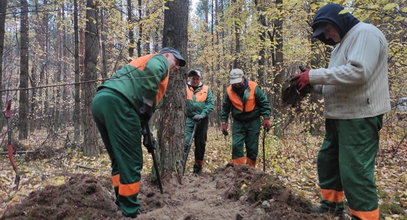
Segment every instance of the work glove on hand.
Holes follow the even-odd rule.
[[[146,135],[148,134],[143,134],[143,144],[147,149],[148,153],[152,153],[156,147],[157,145],[157,144],[156,140],[152,138],[152,134]]]
[[[228,123],[224,122],[222,122],[221,125],[221,130],[223,134],[223,135],[227,136],[228,134]]]
[[[153,112],[153,108],[147,104],[145,103],[142,104],[144,105],[140,108],[138,113],[141,119],[141,121],[145,123],[145,122],[149,123],[148,122],[152,116]]]
[[[196,114],[198,115],[194,115],[192,119],[195,121],[199,121],[205,118],[205,115],[201,114]]]
[[[294,75],[291,81],[295,81],[297,83],[297,87],[299,91],[300,91],[308,85],[309,85],[309,73],[310,69],[306,69],[306,70],[299,74]]]
[[[271,127],[271,125],[268,118],[264,118],[266,119],[263,119],[263,124],[262,124],[264,129],[265,129],[267,133],[270,129]]]

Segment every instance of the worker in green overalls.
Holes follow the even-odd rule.
[[[185,138],[185,152],[187,152],[187,148],[191,147],[189,145],[191,138],[194,138],[195,148],[195,162],[193,168],[193,172],[197,174],[201,174],[204,160],[205,149],[207,137],[208,123],[208,115],[213,111],[214,107],[214,102],[213,98],[212,91],[208,86],[202,83],[202,73],[198,70],[192,70],[188,72],[188,80],[186,88],[186,115]],[[196,125],[194,137],[192,137],[193,130],[195,125]]]
[[[228,120],[230,112],[233,118],[232,131],[232,165],[238,165],[247,164],[250,166],[255,167],[258,153],[258,139],[259,137],[261,124],[268,132],[271,126],[269,121],[271,112],[271,107],[267,97],[258,84],[248,79],[244,76],[244,72],[240,69],[232,69],[229,74],[230,82],[224,97],[220,115],[221,123],[221,129],[224,135],[228,135]],[[246,157],[244,153],[244,144],[246,147]],[[261,116],[263,120],[261,123]]]
[[[169,78],[169,74],[178,70],[181,66],[185,66],[186,62],[177,50],[170,48],[162,48],[158,54],[151,54],[137,58],[117,71],[111,78],[98,87],[98,90],[92,102],[92,113],[97,126],[111,160],[112,174],[112,181],[116,196],[116,203],[124,216],[131,217],[136,217],[139,213],[140,204],[137,198],[139,191],[143,158],[141,144],[142,129],[149,121],[157,105],[163,97],[166,90]],[[149,152],[152,152],[151,146],[146,146]]]

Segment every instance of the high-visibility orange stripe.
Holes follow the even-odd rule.
[[[113,175],[112,178],[112,183],[113,187],[118,187],[120,183],[120,174],[115,174],[117,175]]]
[[[248,164],[250,166],[255,167],[256,165],[256,160],[252,160],[249,158],[247,158],[246,164]]]
[[[203,160],[195,160],[195,164],[201,166],[203,165]]]
[[[139,192],[139,188],[140,182],[134,182],[136,183],[126,184],[120,184],[119,187],[119,195],[126,196],[130,196],[138,193]]]
[[[342,202],[344,199],[344,193],[343,191],[339,191],[326,189],[321,189],[321,191],[322,199],[331,202]]]
[[[169,79],[169,73],[168,73],[164,80],[161,81],[158,88],[158,92],[156,96],[156,104],[158,104],[164,95],[167,88],[168,83]]]
[[[246,157],[239,157],[241,158],[232,159],[232,164],[235,165],[241,165],[246,164]]]
[[[257,85],[257,83],[252,81],[249,81],[248,84],[250,91],[249,96],[245,103],[243,103],[241,99],[236,93],[232,91],[232,87],[230,84],[228,88],[227,87],[227,92],[230,100],[233,106],[237,109],[244,112],[248,112],[252,111],[255,107],[256,106],[255,97],[255,89]]]
[[[370,211],[357,211],[350,209],[350,214],[357,217],[362,220],[378,220],[379,218],[379,209],[377,209]]]
[[[146,55],[135,59],[130,62],[129,65],[130,65],[142,71],[144,71],[145,68],[147,63],[155,54],[148,54],[150,55]]]
[[[208,92],[208,88],[210,88],[206,85],[204,85],[201,89],[201,90],[195,93],[195,101],[198,102],[205,102],[207,98]],[[187,86],[187,100],[193,100],[194,91],[192,87]]]

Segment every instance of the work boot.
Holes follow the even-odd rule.
[[[202,172],[202,166],[195,164],[193,167],[193,173],[197,174],[201,174]]]
[[[310,209],[312,213],[325,213],[333,215],[339,217],[340,220],[341,218],[341,216],[345,216],[346,214],[345,210],[343,208],[339,207],[333,207],[319,206],[315,206]],[[345,219],[347,218],[342,218]]]

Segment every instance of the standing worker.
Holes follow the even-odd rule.
[[[185,66],[186,62],[177,50],[170,48],[162,48],[158,54],[152,54],[137,58],[117,71],[111,78],[98,87],[98,91],[92,102],[92,110],[93,116],[106,148],[111,160],[112,174],[112,181],[116,196],[116,203],[124,216],[131,217],[136,217],[139,213],[140,204],[138,198],[139,189],[143,159],[141,144],[142,129],[149,121],[157,105],[162,98],[166,90],[169,78],[169,74],[178,70],[181,66]],[[153,151],[152,146],[146,146],[149,152]]]
[[[271,126],[269,121],[271,112],[271,107],[267,97],[258,84],[253,81],[249,80],[244,77],[244,72],[240,69],[232,69],[229,74],[230,82],[224,97],[220,115],[221,123],[221,129],[224,135],[228,135],[228,123],[229,113],[231,112],[233,120],[232,127],[232,165],[238,165],[247,164],[255,168],[258,152],[258,140],[260,132],[261,122],[260,117],[263,117],[263,127],[268,132]],[[246,147],[246,158],[244,152],[244,144]]]
[[[192,70],[188,72],[188,80],[186,88],[186,111],[185,142],[186,143],[185,150],[186,154],[191,146],[188,146],[192,138],[194,138],[195,146],[195,163],[193,167],[193,173],[199,174],[202,172],[203,160],[204,162],[205,147],[207,138],[208,122],[209,124],[208,115],[214,110],[214,102],[213,98],[212,91],[207,85],[203,85],[202,81],[202,72],[196,70]],[[194,137],[191,137],[195,126],[196,126]]]
[[[378,150],[379,142],[379,132],[382,126],[383,114],[390,110],[390,105],[387,63],[388,59],[387,42],[382,32],[373,25],[361,22],[349,13],[340,13],[344,8],[337,4],[330,3],[324,6],[317,11],[312,25],[314,37],[329,45],[335,45],[327,68],[307,70],[294,76],[300,90],[310,83],[317,90],[321,91],[325,100],[325,108],[324,113],[326,134],[318,155],[317,161],[319,181],[322,196],[320,205],[314,211],[331,213],[341,217],[346,215],[344,211],[344,197],[346,195],[352,219],[373,220],[379,220],[378,202],[374,174],[375,158]]]

